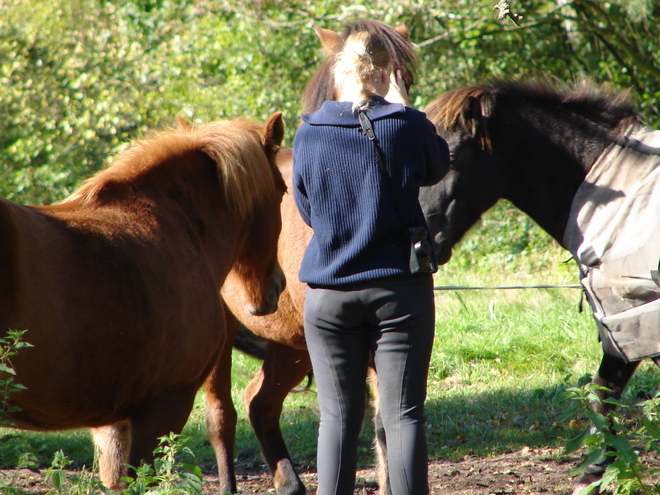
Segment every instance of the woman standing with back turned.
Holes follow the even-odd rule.
[[[337,58],[334,73],[338,101],[325,101],[319,111],[306,115],[294,141],[294,197],[302,217],[314,233],[301,264],[299,278],[308,285],[304,311],[305,334],[317,383],[321,417],[318,442],[318,495],[353,495],[357,464],[357,443],[365,409],[367,369],[372,355],[378,375],[381,413],[386,435],[389,476],[393,495],[428,494],[427,455],[423,413],[428,369],[434,333],[435,315],[432,274],[435,270],[435,259],[417,197],[420,185],[429,185],[439,181],[448,169],[448,148],[423,113],[405,106],[407,95],[400,76],[391,74],[389,55],[382,39],[366,32],[350,34]]]

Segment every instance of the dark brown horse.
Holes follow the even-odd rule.
[[[279,246],[279,259],[287,280],[287,289],[282,293],[278,311],[272,315],[256,318],[247,314],[234,301],[229,280],[223,289],[223,297],[232,314],[227,317],[235,335],[239,322],[256,334],[269,340],[263,366],[258,374],[246,388],[244,399],[251,423],[262,449],[263,455],[272,473],[276,490],[279,495],[305,495],[305,488],[297,475],[282,435],[279,423],[283,403],[289,392],[309,374],[311,366],[304,338],[303,323],[303,309],[305,285],[298,281],[298,272],[303,255],[311,236],[311,230],[300,218],[292,197],[291,173],[292,163],[290,150],[282,150],[278,158],[278,166],[287,184],[289,193],[285,194],[281,206],[283,226]],[[405,26],[394,28],[377,21],[361,21],[346,27],[341,35],[326,29],[316,29],[327,57],[304,91],[303,100],[303,113],[315,111],[324,101],[335,99],[332,69],[335,53],[340,50],[347,36],[358,31],[376,32],[386,40],[396,70],[400,70],[407,87],[413,83],[415,57]],[[226,491],[237,492],[232,457],[236,417],[228,385],[224,385],[221,404],[224,423],[214,426],[223,440],[214,446],[218,460],[220,488]]]
[[[213,371],[223,367],[219,360],[225,340],[225,321],[218,291],[229,274],[241,296],[236,300],[246,313],[263,314],[274,311],[285,282],[275,254],[281,222],[279,205],[285,187],[274,162],[284,132],[280,112],[263,126],[247,121],[217,122],[164,132],[138,142],[61,204],[41,207],[21,206],[0,198],[0,327],[26,331],[24,339],[34,347],[23,349],[12,360],[17,382],[28,388],[11,394],[8,402],[19,410],[7,418],[19,429],[50,430],[90,427],[99,453],[100,476],[106,487],[117,489],[127,463],[133,466],[152,459],[158,437],[181,430],[189,415],[196,393]]]
[[[590,201],[598,208],[604,208],[627,196],[626,190],[612,189],[584,179],[597,162],[601,177],[615,171],[602,159],[612,153],[622,157],[631,152],[638,158],[660,154],[660,149],[637,143],[625,136],[630,132],[639,131],[638,116],[625,94],[611,94],[592,85],[583,84],[572,89],[561,90],[545,82],[524,83],[512,81],[499,81],[487,86],[470,86],[447,93],[429,105],[426,112],[450,145],[452,160],[450,172],[439,184],[423,190],[420,197],[431,229],[435,235],[436,251],[444,263],[450,259],[452,248],[481,216],[501,198],[507,199],[531,217],[560,244],[571,251],[584,272],[608,265],[604,257],[602,263],[592,256],[590,261],[585,255],[588,251],[573,250],[573,246],[583,241],[583,235],[570,237],[568,228],[574,229],[574,211],[576,196],[600,190]],[[604,346],[604,355],[594,382],[612,391],[596,391],[602,402],[593,404],[595,410],[605,415],[615,407],[602,401],[610,397],[618,399],[639,364],[639,359],[626,359]],[[575,486],[576,494],[601,477],[607,465],[615,457],[607,457],[605,461],[589,466]],[[647,356],[659,363],[657,339]],[[658,288],[646,272],[650,293],[657,297]],[[636,166],[627,166],[628,178],[634,177]],[[643,230],[658,231],[651,225],[644,225]],[[633,292],[623,297],[633,301]],[[634,293],[642,286],[638,279]],[[602,341],[606,337],[600,324]],[[612,286],[603,289],[612,294]]]

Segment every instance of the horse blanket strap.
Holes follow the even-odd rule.
[[[660,256],[660,132],[636,124],[622,137],[604,151],[590,170],[575,196],[564,236],[564,245],[571,251],[581,270],[581,281],[593,310],[604,352],[621,358],[628,362],[660,355],[660,289],[658,271]]]

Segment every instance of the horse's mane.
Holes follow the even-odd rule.
[[[555,109],[562,109],[581,115],[597,124],[614,129],[621,129],[639,118],[629,92],[612,90],[604,86],[599,86],[589,81],[581,81],[570,87],[563,87],[558,83],[554,84],[546,80],[521,81],[517,80],[499,79],[487,85],[472,85],[448,92],[430,103],[425,110],[429,119],[438,126],[448,129],[452,129],[464,124],[462,112],[471,97],[480,100],[482,113],[486,117],[490,116],[499,103],[506,101],[514,105],[528,104]]]
[[[366,31],[380,36],[385,43],[392,60],[393,69],[401,71],[407,89],[413,84],[416,67],[416,55],[412,45],[400,32],[386,24],[379,21],[369,20],[362,20],[346,26],[341,36],[341,43],[336,49],[341,52],[344,42],[352,33]],[[336,57],[332,54],[326,58],[319,69],[305,87],[302,98],[303,106],[303,114],[309,113],[318,110],[325,100],[335,100],[334,87],[334,78],[332,68]]]
[[[232,211],[241,216],[249,214],[255,205],[265,198],[269,198],[276,190],[272,167],[267,158],[262,145],[262,126],[253,122],[238,119],[231,121],[220,121],[161,131],[136,143],[118,156],[110,166],[89,179],[66,200],[90,203],[98,200],[107,185],[130,187],[148,179],[154,172],[158,172],[158,181],[166,174],[175,177],[182,172],[181,167],[170,166],[174,159],[181,158],[190,153],[203,152],[215,162],[221,188],[224,192],[225,200]]]

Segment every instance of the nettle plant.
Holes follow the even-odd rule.
[[[21,331],[9,330],[6,337],[0,338],[0,371],[7,374],[4,378],[0,379],[0,426],[12,426],[11,420],[6,419],[7,415],[13,412],[17,412],[19,409],[9,404],[8,398],[11,393],[26,389],[25,387],[15,381],[15,371],[12,366],[11,359],[21,348],[32,347],[32,345],[22,340],[26,330]]]
[[[566,443],[564,454],[575,452],[583,446],[587,448],[587,454],[582,463],[575,469],[573,474],[578,474],[588,466],[594,464],[606,465],[606,471],[602,478],[589,486],[589,493],[594,494],[601,493],[610,488],[613,495],[652,494],[660,493],[660,486],[651,478],[660,473],[660,469],[649,466],[641,457],[651,452],[660,453],[660,391],[652,398],[631,405],[612,399],[605,399],[607,403],[615,405],[617,410],[604,415],[593,411],[591,405],[599,400],[596,390],[608,390],[591,383],[584,386],[569,387],[561,400],[574,403],[565,412],[561,419],[565,421],[569,420],[579,428],[580,422],[577,418],[584,418],[592,426],[581,430],[577,436]]]
[[[46,495],[87,495],[93,493],[128,495],[190,495],[202,493],[203,473],[199,467],[184,461],[184,457],[194,457],[194,453],[184,444],[189,440],[181,435],[172,434],[159,438],[159,447],[153,452],[157,456],[152,465],[144,463],[134,470],[136,476],[123,478],[127,486],[120,492],[113,492],[104,487],[96,475],[96,466],[89,472],[84,469],[77,473],[69,473],[66,469],[72,462],[61,450],[56,453],[52,462],[46,473],[46,479],[50,481],[55,488]]]
[[[169,435],[159,438],[159,446],[153,451],[156,456],[153,465],[143,463],[136,471],[135,478],[128,477],[123,480],[128,483],[128,487],[122,491],[122,495],[173,495],[198,494],[202,492],[203,478],[202,470],[194,464],[184,461],[185,456],[190,459],[195,457],[193,451],[185,445],[189,439],[179,434],[171,433]]]

